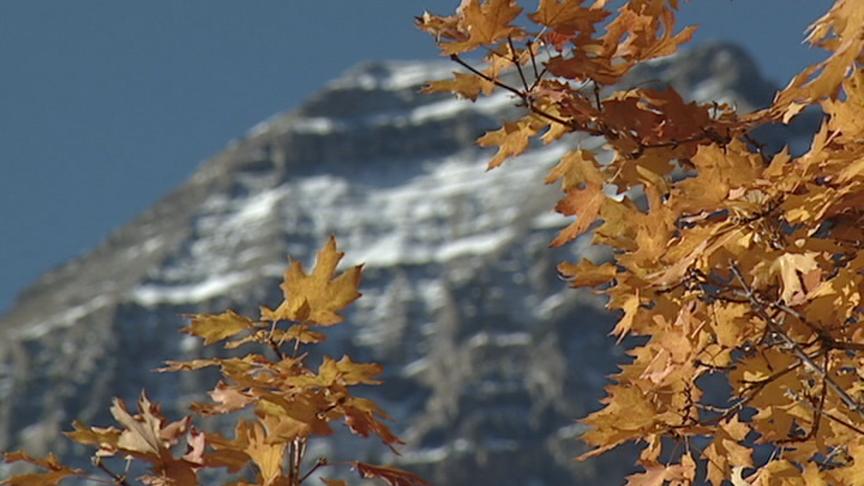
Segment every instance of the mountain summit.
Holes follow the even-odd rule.
[[[485,173],[489,152],[474,147],[473,140],[516,111],[513,98],[503,92],[475,103],[417,93],[424,81],[446,77],[457,65],[439,62],[371,62],[354,67],[295,110],[263,122],[202,166],[185,184],[115,233],[96,249],[48,273],[22,293],[12,310],[0,321],[0,450],[23,448],[38,455],[52,450],[82,461],[84,452],[57,438],[75,418],[98,426],[110,423],[107,409],[114,394],[132,400],[144,389],[173,418],[213,384],[214,374],[157,375],[150,372],[165,360],[200,357],[200,343],[177,333],[186,313],[218,312],[227,308],[254,315],[253,302],[279,303],[279,278],[290,256],[307,262],[328,235],[335,235],[352,263],[364,262],[363,297],[324,346],[329,353],[382,363],[387,373],[376,397],[395,418],[395,428],[408,443],[401,456],[379,458],[418,472],[434,484],[465,485],[521,484],[542,485],[619,483],[628,469],[605,458],[593,463],[573,463],[580,450],[576,420],[597,406],[605,379],[621,356],[606,336],[612,319],[594,297],[570,290],[556,275],[555,264],[577,252],[602,256],[595,247],[553,251],[546,246],[566,220],[551,211],[559,189],[542,185],[543,176],[564,152],[565,146],[539,147],[493,171]],[[708,45],[641,67],[626,83],[668,83],[692,99],[726,101],[746,111],[768,104],[775,91],[743,51],[730,45]],[[335,438],[319,451],[335,459],[364,446],[368,458],[391,454],[382,446]],[[577,141],[586,148],[601,147],[602,139],[586,138]]]

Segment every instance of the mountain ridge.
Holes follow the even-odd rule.
[[[164,360],[200,356],[200,343],[175,334],[186,312],[216,312],[229,308],[255,315],[258,304],[279,301],[278,279],[289,256],[307,261],[326,236],[335,233],[350,262],[366,262],[363,296],[349,315],[350,324],[330,334],[325,351],[383,363],[386,385],[376,392],[409,443],[401,460],[373,443],[366,453],[405,464],[435,482],[484,485],[517,480],[528,484],[615,483],[625,471],[611,459],[574,465],[570,459],[580,450],[574,420],[596,406],[605,378],[621,355],[605,335],[612,319],[595,298],[570,290],[555,275],[554,265],[562,259],[603,254],[582,240],[571,249],[549,250],[546,244],[566,220],[551,212],[558,190],[541,184],[546,170],[564,153],[566,146],[537,147],[496,171],[484,172],[488,153],[473,146],[475,138],[518,110],[506,93],[473,103],[416,93],[424,79],[446,76],[457,67],[444,62],[369,62],[349,70],[299,107],[261,123],[206,163],[184,184],[109,237],[93,251],[49,273],[23,293],[0,322],[0,448],[23,447],[37,454],[54,449],[77,461],[82,451],[54,442],[73,417],[104,426],[111,396],[135,397],[143,387],[175,414],[212,385],[210,374],[183,377],[147,374]],[[775,92],[742,50],[734,46],[712,44],[653,62],[627,80],[630,85],[669,83],[692,98],[733,102],[746,111],[768,103]],[[336,440],[323,445],[320,452],[339,456],[360,445]],[[584,148],[601,148],[600,138],[573,136]],[[798,132],[765,133],[775,145]]]

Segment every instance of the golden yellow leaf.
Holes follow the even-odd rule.
[[[558,265],[557,269],[560,275],[568,280],[571,286],[575,288],[582,287],[593,287],[607,283],[615,277],[617,273],[616,267],[610,263],[605,263],[598,265],[583,258],[576,264],[569,262],[563,262]]]
[[[285,273],[282,285],[284,300],[276,310],[262,309],[262,320],[277,321],[281,320],[298,321],[307,320],[312,323],[325,326],[336,324],[343,320],[339,312],[362,295],[357,290],[361,276],[362,265],[357,265],[336,276],[336,268],[344,253],[337,251],[336,239],[331,237],[323,249],[318,253],[315,266],[311,274],[306,274],[301,264],[295,260]]]
[[[770,270],[772,275],[779,276],[783,287],[781,298],[788,304],[794,305],[805,294],[802,282],[802,276],[819,268],[816,259],[817,253],[808,252],[803,254],[796,254],[786,253],[777,258],[773,263]]]
[[[560,200],[555,209],[561,214],[569,216],[576,215],[576,220],[560,231],[550,244],[551,247],[559,247],[575,239],[589,230],[593,223],[597,220],[606,198],[602,186],[588,184],[584,189],[575,189],[570,191]]]
[[[453,72],[453,78],[434,81],[430,81],[427,85],[422,88],[422,93],[428,93],[451,92],[474,102],[481,93],[487,96],[493,92],[495,87],[493,83],[474,74],[468,74],[457,72]]]
[[[245,445],[244,452],[250,457],[257,467],[262,481],[262,486],[271,486],[277,483],[283,475],[283,466],[286,444],[282,442],[274,443],[268,443],[266,430],[259,422],[243,421],[238,426],[237,434],[242,435]]]
[[[226,339],[253,328],[253,324],[252,320],[230,310],[217,315],[209,314],[200,314],[192,315],[191,323],[180,331],[188,334],[204,338],[205,345],[207,345]]]
[[[488,132],[477,140],[477,144],[483,147],[488,147],[497,146],[498,150],[487,166],[487,170],[493,169],[499,166],[507,159],[518,155],[524,152],[529,146],[530,138],[536,134],[538,130],[536,124],[530,117],[514,122],[505,123],[503,127],[497,130]]]

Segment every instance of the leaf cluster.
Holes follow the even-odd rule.
[[[187,372],[210,367],[218,367],[222,378],[209,394],[210,401],[191,404],[192,414],[203,417],[235,414],[236,423],[232,437],[198,429],[189,415],[171,423],[143,392],[133,413],[121,399],[115,399],[110,411],[119,426],[95,427],[76,422],[72,431],[65,434],[75,442],[95,449],[93,463],[111,483],[119,485],[176,486],[197,486],[205,469],[220,469],[245,477],[254,476],[254,483],[241,478],[227,483],[233,486],[300,486],[323,468],[348,465],[363,478],[381,479],[391,486],[426,486],[425,482],[414,474],[391,467],[319,458],[312,463],[305,457],[311,439],[333,434],[332,424],[342,422],[354,435],[377,438],[391,448],[402,443],[384,422],[389,417],[374,401],[354,395],[353,388],[360,385],[377,385],[382,368],[375,363],[358,363],[345,356],[338,360],[325,356],[316,370],[310,366],[308,347],[326,340],[322,329],[342,323],[341,311],[359,297],[360,265],[337,274],[336,267],[343,256],[332,237],[318,254],[315,268],[309,273],[295,260],[285,273],[282,288],[285,300],[274,310],[263,307],[257,320],[229,311],[219,314],[197,314],[181,332],[204,339],[205,346],[220,343],[228,350],[248,346],[263,350],[238,357],[169,361],[159,372]],[[63,465],[53,456],[39,460],[21,452],[5,453],[6,462],[27,462],[42,471],[14,476],[0,482],[9,486],[54,486],[69,478],[89,477],[85,471]],[[129,466],[134,462],[145,465],[149,472],[132,478]],[[320,478],[327,486],[348,486],[346,480]],[[112,458],[127,460],[122,472],[109,465]]]
[[[765,109],[742,115],[726,104],[688,102],[672,89],[615,87],[635,66],[676,52],[692,36],[693,28],[675,29],[676,0],[629,0],[615,11],[605,1],[543,0],[527,16],[514,0],[464,0],[453,15],[424,14],[416,19],[419,27],[434,36],[442,52],[462,67],[452,78],[430,82],[427,92],[450,92],[470,100],[504,90],[525,112],[476,140],[480,146],[497,148],[489,169],[523,153],[533,143],[550,143],[570,134],[601,136],[613,159],[601,162],[594,152],[576,146],[549,171],[546,183],[560,183],[564,195],[554,209],[573,219],[550,244],[561,247],[584,235],[612,249],[611,261],[563,262],[557,269],[575,287],[590,288],[608,298],[608,307],[621,313],[612,334],[644,336],[609,384],[602,408],[584,419],[585,460],[629,441],[645,444],[638,462],[643,471],[629,476],[628,485],[692,484],[706,480],[712,484],[864,485],[864,328],[861,299],[864,286],[864,76],[864,7],[858,2],[842,0],[810,27],[807,41],[830,52],[827,60],[803,70]],[[788,123],[809,106],[820,106],[826,116],[807,153],[793,157],[789,150],[769,154],[750,134],[758,126]],[[483,56],[481,63],[468,62],[464,56],[479,50]]]

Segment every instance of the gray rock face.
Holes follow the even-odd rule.
[[[176,333],[189,312],[217,312],[229,308],[255,316],[258,304],[278,305],[280,276],[289,256],[308,262],[328,235],[335,234],[351,263],[364,262],[363,298],[355,305],[347,324],[331,330],[325,352],[383,363],[385,385],[369,392],[395,417],[395,427],[408,444],[397,458],[373,442],[332,440],[317,449],[333,458],[361,458],[399,463],[422,474],[434,484],[465,485],[520,484],[530,485],[619,484],[630,463],[610,458],[593,463],[573,463],[579,451],[577,419],[596,407],[606,378],[620,356],[606,336],[612,319],[595,298],[568,289],[553,270],[557,261],[596,251],[580,243],[568,250],[550,251],[546,244],[566,221],[551,211],[559,190],[541,184],[545,173],[566,147],[540,147],[492,172],[484,172],[489,153],[475,148],[472,140],[514,112],[513,99],[502,93],[474,104],[416,92],[424,80],[446,77],[455,67],[448,63],[387,62],[358,65],[296,110],[264,122],[200,168],[186,184],[112,235],[97,249],[47,274],[21,294],[16,305],[0,322],[0,449],[24,448],[37,455],[54,450],[81,462],[87,456],[57,436],[74,419],[107,426],[109,402],[115,394],[133,401],[143,388],[174,418],[215,383],[213,374],[160,375],[149,372],[166,360],[201,356],[200,343]],[[769,102],[773,92],[744,53],[732,46],[712,45],[658,61],[636,73],[629,83],[668,82],[693,98],[730,101],[747,110]],[[599,139],[581,139],[582,147],[600,147]]]

